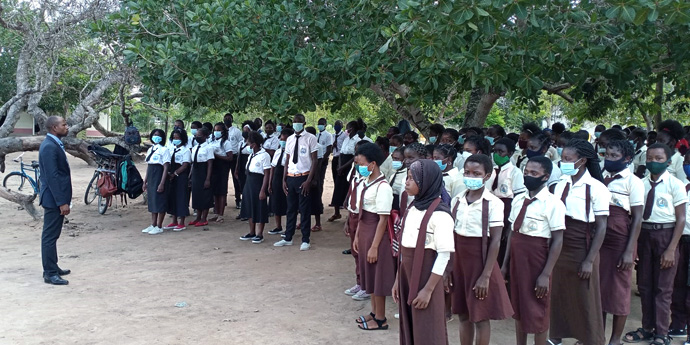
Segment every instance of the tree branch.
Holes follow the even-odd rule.
[[[561,97],[570,103],[574,103],[574,99],[569,95],[562,91],[569,88],[573,85],[569,83],[555,84],[547,84],[546,82],[542,88],[543,90],[547,91],[548,94],[553,94],[557,95]]]

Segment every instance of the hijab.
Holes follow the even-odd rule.
[[[434,161],[426,159],[421,159],[412,163],[409,169],[411,176],[419,188],[419,192],[414,199],[413,204],[417,209],[422,210],[428,209],[434,200],[441,197],[442,201],[435,210],[450,213],[450,197],[445,190],[442,173],[439,167]]]

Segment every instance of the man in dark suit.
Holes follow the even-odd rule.
[[[40,179],[40,204],[44,209],[44,222],[41,247],[44,281],[49,284],[58,285],[67,285],[68,281],[60,277],[69,274],[71,270],[63,270],[58,267],[58,260],[56,243],[61,233],[65,216],[70,213],[70,205],[72,193],[70,169],[64,147],[60,138],[64,137],[68,132],[68,127],[63,117],[51,116],[46,121],[47,134],[39,149]]]

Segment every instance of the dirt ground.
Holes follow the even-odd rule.
[[[266,234],[266,241],[259,245],[240,241],[239,237],[248,231],[247,223],[234,220],[238,210],[228,206],[225,223],[211,225],[207,229],[193,228],[178,233],[168,232],[154,236],[142,234],[140,230],[148,225],[150,217],[140,199],[133,201],[126,207],[114,206],[104,215],[99,215],[95,204],[84,205],[83,194],[94,169],[80,160],[70,157],[73,177],[73,209],[58,244],[60,267],[72,269],[69,286],[53,286],[43,283],[41,277],[40,238],[42,223],[34,221],[16,205],[0,199],[0,311],[0,344],[353,344],[372,343],[386,345],[398,344],[398,323],[393,317],[396,307],[389,298],[387,307],[390,329],[386,331],[366,332],[356,329],[354,317],[370,312],[369,302],[356,302],[342,292],[355,283],[353,258],[340,253],[350,244],[341,231],[343,222],[325,223],[333,209],[327,209],[324,219],[324,231],[312,235],[312,250],[300,253],[299,246],[276,248],[271,245],[280,237]],[[514,344],[513,320],[492,322],[492,344]],[[628,331],[640,326],[640,303],[633,297],[633,310],[627,325]],[[458,344],[458,321],[453,321],[448,325],[450,344]],[[330,200],[332,188],[327,188],[324,197],[326,206]],[[37,152],[25,154],[25,161],[37,158]],[[8,160],[8,172],[16,170],[18,165]],[[175,307],[180,302],[186,302],[186,307]],[[329,176],[326,185],[333,186]]]

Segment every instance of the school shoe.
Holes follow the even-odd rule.
[[[288,246],[292,246],[293,244],[293,242],[291,241],[286,241],[284,239],[274,243],[274,246],[277,247]]]
[[[352,297],[353,300],[362,301],[364,301],[370,299],[370,295],[366,293],[366,291],[362,289],[354,295]]]
[[[300,251],[305,251],[309,250],[311,246],[310,247],[310,243],[303,242],[300,247]]]
[[[360,285],[356,285],[344,291],[345,294],[349,296],[352,296],[358,293],[361,289]]]
[[[674,337],[683,337],[687,336],[687,334],[686,329],[669,329],[668,331],[668,335]]]
[[[283,231],[283,229],[279,228],[275,228],[275,229],[268,231],[268,234],[274,235],[281,234]]]
[[[168,225],[164,227],[163,226],[163,230],[172,230],[174,229],[179,225],[175,223],[172,223]]]
[[[252,239],[252,243],[255,244],[259,244],[263,242],[264,240],[263,236],[256,236]]]
[[[685,343],[684,341],[684,345],[690,345],[690,336],[688,338],[687,336]]]
[[[245,241],[251,240],[256,237],[256,236],[257,235],[248,233],[248,234],[245,235],[240,237],[240,240]]]
[[[181,225],[177,225],[174,229],[173,227],[172,231],[176,231],[177,232],[185,230],[187,228],[184,225],[180,224]]]
[[[154,226],[153,225],[149,225],[149,226],[141,231],[143,233],[149,233],[152,229],[153,231]]]
[[[150,231],[147,233],[150,235],[156,235],[164,232],[163,228],[155,227]]]

